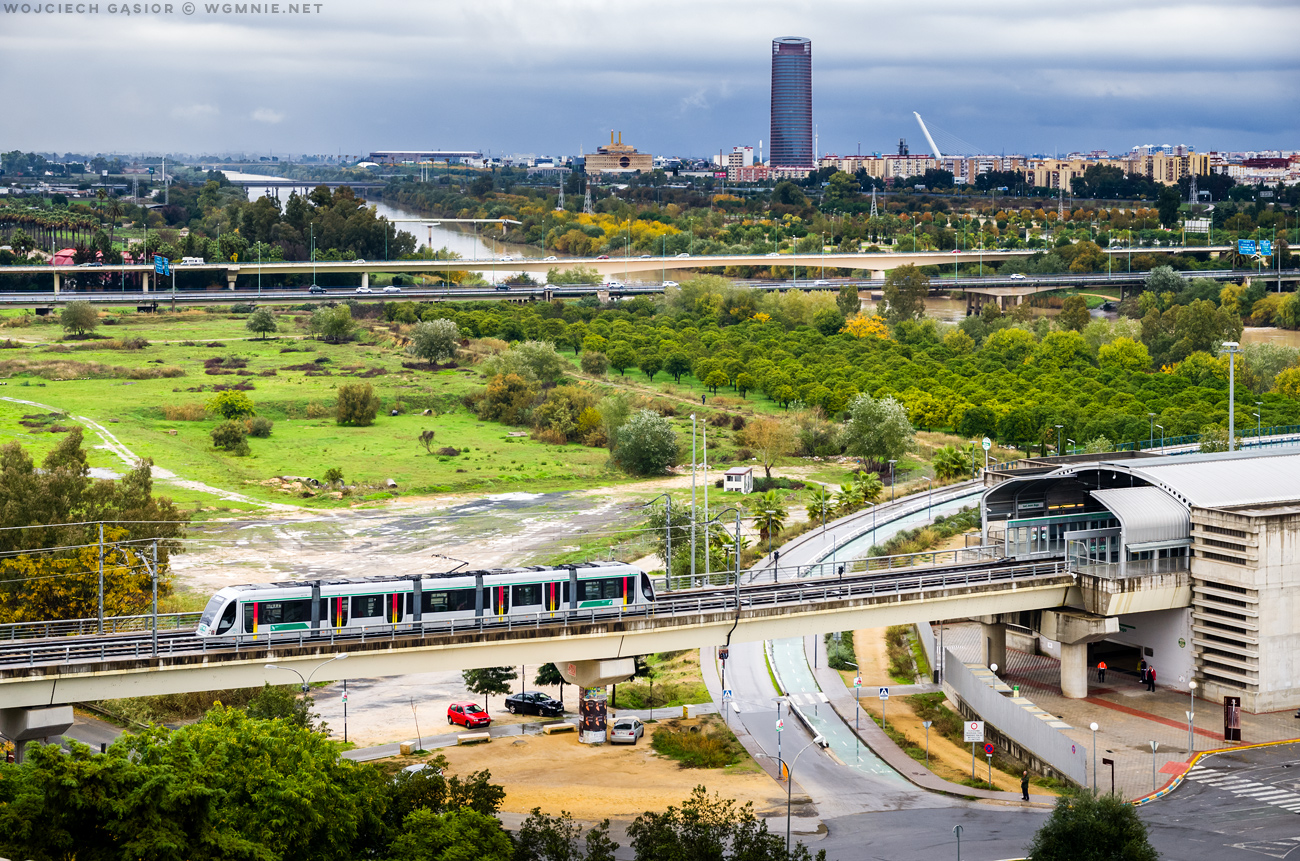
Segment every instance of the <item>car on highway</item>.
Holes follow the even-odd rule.
[[[623,743],[635,745],[644,733],[644,723],[636,717],[622,717],[615,720],[609,732],[609,740],[610,744]]]
[[[650,259],[652,255],[648,254],[644,254],[640,255],[639,259]]]
[[[365,264],[367,261],[363,259],[357,259],[351,262],[358,264]]]
[[[765,255],[765,256],[770,258],[775,257],[779,257],[780,255],[779,253],[774,251],[775,252],[770,252]]]
[[[622,289],[625,285],[616,279],[612,279],[604,283],[605,289]]]
[[[325,289],[316,284],[312,284],[308,289],[310,294],[323,294],[326,292]]]
[[[686,252],[683,252],[676,255],[677,258],[688,258],[692,255]]]
[[[554,262],[558,261],[558,257],[551,255],[553,256],[548,256],[544,258],[544,262]]]
[[[1009,276],[1010,279],[1017,280],[1023,280],[1027,277],[1021,273],[1011,273]]]
[[[512,714],[535,715],[545,717],[557,717],[563,715],[563,707],[561,703],[543,692],[537,691],[525,691],[506,697],[505,702],[505,709]]]
[[[402,291],[400,287],[395,285],[387,285],[382,288],[382,293],[401,293]]]
[[[813,286],[830,286],[831,282],[827,280],[822,279],[818,279],[813,282]]]
[[[596,258],[598,260],[608,260],[610,259],[609,255],[601,255]]]
[[[486,727],[491,725],[492,719],[484,708],[476,703],[466,702],[459,702],[448,705],[447,718],[449,725],[459,725],[470,728]]]
[[[679,286],[677,282],[670,280],[662,282],[662,288],[675,288]]]
[[[498,291],[509,291],[511,286],[504,284],[498,284],[494,285],[494,289]]]
[[[354,293],[359,294],[369,294],[373,292],[370,287],[363,285],[355,289]]]

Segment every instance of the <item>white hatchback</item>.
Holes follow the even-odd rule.
[[[609,731],[609,740],[610,744],[619,743],[626,743],[635,745],[644,733],[644,723],[636,717],[624,717],[616,719]]]

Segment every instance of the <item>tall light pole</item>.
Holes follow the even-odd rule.
[[[1092,734],[1093,759],[1092,776],[1092,788],[1094,796],[1097,794],[1097,771],[1096,740],[1096,736],[1099,726],[1096,722],[1091,722],[1090,727]]]
[[[894,487],[894,465],[897,460],[889,460],[888,462],[890,466],[891,492],[891,502],[894,501],[895,494]]]
[[[1157,788],[1156,765],[1156,752],[1159,746],[1159,742],[1153,740],[1149,742],[1153,756],[1152,761],[1153,793]]]
[[[267,663],[264,668],[270,670],[282,670],[292,672],[300,678],[301,682],[301,689],[303,693],[308,693],[311,680],[315,673],[328,664],[335,661],[347,659],[351,654],[344,652],[336,655],[323,662],[312,669],[305,678],[297,669],[292,667]]]
[[[1197,683],[1193,678],[1189,682],[1189,711],[1187,712],[1188,720],[1189,737],[1188,752],[1189,758],[1194,754],[1194,730],[1193,726],[1194,714],[1194,700]]]
[[[696,571],[696,518],[697,514],[696,505],[696,414],[691,414],[692,428],[692,453],[691,466],[692,470],[691,525],[691,570],[690,588],[694,588]]]
[[[1148,413],[1150,423],[1149,442],[1154,441],[1154,418],[1156,415],[1153,411]]]
[[[666,522],[665,526],[666,538],[666,543],[665,566],[666,574],[665,581],[667,590],[671,592],[671,579],[672,575],[671,562],[671,554],[672,550],[671,539],[671,496],[667,492],[660,495],[666,501]],[[643,507],[648,507],[656,502],[661,497],[657,496]]]
[[[1162,431],[1161,438],[1161,444],[1160,448],[1161,454],[1164,454],[1165,444],[1165,429],[1163,425],[1156,425],[1156,427]]]
[[[1230,368],[1229,413],[1228,442],[1228,452],[1235,451],[1235,354],[1242,352],[1238,342],[1223,342],[1223,347],[1229,356]]]
[[[790,851],[791,837],[792,777],[793,768],[800,756],[810,748],[816,746],[825,749],[830,746],[822,734],[818,734],[797,753],[789,764],[780,758],[779,750],[777,758],[780,770],[784,770],[787,784],[787,818],[786,851],[788,856]],[[780,735],[778,731],[778,746],[780,739]],[[781,706],[778,701],[778,711]]]
[[[709,523],[719,520],[723,514],[729,511],[735,512],[734,584],[735,620],[732,627],[728,632],[724,647],[724,651],[728,654],[731,635],[738,624],[740,611],[740,563],[741,549],[740,545],[741,537],[741,509],[735,506],[730,506],[718,512]],[[726,668],[726,656],[721,659],[722,666],[721,673],[721,684],[724,691],[726,690],[725,676]],[[726,708],[724,703],[723,714],[726,722]]]
[[[1058,436],[1057,455],[1060,456],[1061,452],[1061,439],[1062,435],[1063,425],[1058,424],[1054,426],[1058,431]]]

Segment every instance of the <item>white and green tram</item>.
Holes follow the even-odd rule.
[[[196,629],[199,637],[228,637],[297,631],[342,631],[394,624],[527,617],[591,608],[646,606],[656,600],[650,577],[637,567],[615,562],[589,562],[560,567],[505,568],[400,577],[377,577],[252,584],[222,588],[207,604]]]

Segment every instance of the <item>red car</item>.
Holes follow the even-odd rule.
[[[601,255],[596,258],[596,259],[601,260],[606,260],[610,259],[609,255]]]
[[[449,724],[458,724],[468,728],[488,727],[493,721],[484,708],[475,703],[463,702],[449,705],[447,719]]]

